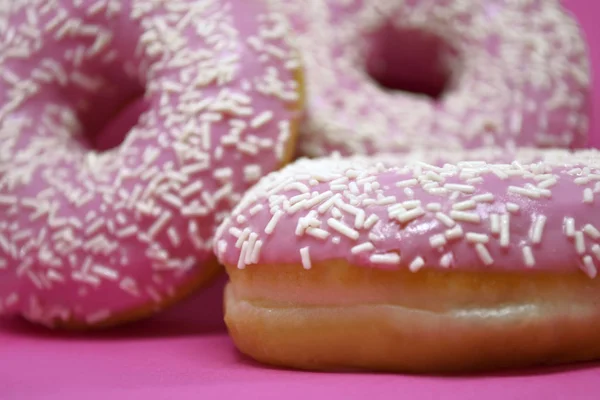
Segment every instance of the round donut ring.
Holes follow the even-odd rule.
[[[403,152],[421,148],[450,148],[458,150],[483,146],[586,147],[588,131],[590,76],[586,45],[582,33],[573,18],[564,12],[558,0],[504,0],[492,1],[470,0],[416,1],[400,0],[323,0],[307,1],[270,0],[288,15],[299,35],[298,42],[303,51],[307,82],[307,120],[301,130],[300,153],[307,156],[325,156],[336,150],[344,154],[369,154],[383,152]]]
[[[213,276],[219,268],[211,247],[215,229],[248,188],[264,174],[279,168],[292,157],[302,100],[300,60],[289,39],[287,21],[258,1],[241,2],[180,0],[14,0],[0,2],[0,248],[0,314],[18,314],[43,325],[68,328],[101,327],[140,318],[180,299]]]
[[[494,369],[600,358],[600,281],[597,275],[600,264],[600,150],[570,152],[565,150],[543,151],[528,148],[509,155],[503,149],[479,150],[468,153],[420,153],[408,157],[384,156],[300,160],[264,178],[248,192],[216,234],[215,250],[231,278],[226,293],[225,320],[239,350],[263,362],[290,367],[313,369],[357,368],[422,372]]]

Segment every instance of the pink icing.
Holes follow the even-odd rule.
[[[336,151],[346,154],[368,154],[380,152],[403,152],[421,148],[474,148],[485,146],[583,147],[587,144],[589,108],[590,75],[586,44],[579,28],[572,17],[564,12],[558,0],[458,0],[436,1],[364,0],[269,0],[288,13],[299,35],[307,77],[307,117],[301,133],[300,153],[309,156],[324,156]],[[397,90],[384,90],[376,81]],[[411,93],[406,90],[432,94],[437,97]]]
[[[51,326],[58,319],[73,319],[95,324],[113,315],[167,299],[215,259],[211,250],[214,230],[249,186],[280,165],[293,121],[297,119],[299,59],[290,45],[286,22],[256,1],[244,2],[177,0],[162,1],[134,0],[87,0],[61,1],[11,0],[0,21],[0,314],[20,313],[29,319]]]
[[[588,150],[572,153],[565,150],[541,151],[530,148],[506,155],[497,147],[495,150],[482,149],[465,153],[415,153],[408,157],[388,156],[342,158],[336,157],[312,160],[304,159],[264,178],[246,194],[233,213],[218,230],[214,248],[221,262],[241,268],[260,268],[260,264],[301,264],[306,268],[312,267],[313,263],[339,259],[361,267],[382,268],[407,268],[415,272],[421,269],[455,269],[481,271],[537,272],[541,271],[570,272],[580,269],[592,279],[596,276],[600,260],[600,151]]]

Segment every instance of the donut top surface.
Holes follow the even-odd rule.
[[[300,147],[303,154],[310,156],[325,156],[336,150],[346,155],[409,151],[416,148],[453,148],[458,150],[483,146],[583,147],[587,144],[589,110],[590,68],[585,39],[575,20],[563,10],[558,0],[450,0],[436,1],[414,0],[270,0],[288,14],[299,34],[298,42],[304,52],[307,80],[307,116]],[[441,93],[433,97],[425,94],[431,85],[441,87]]]
[[[93,323],[109,318],[113,312],[147,304],[159,304],[199,273],[205,261],[215,263],[211,245],[215,229],[245,190],[266,173],[278,168],[284,161],[300,109],[299,58],[291,44],[286,23],[259,1],[185,0],[0,0],[0,313],[20,312],[37,321],[77,318]],[[105,124],[138,95],[139,117],[135,114],[130,128],[120,120]],[[123,143],[114,138],[125,128]]]
[[[404,159],[394,156],[304,159],[264,178],[250,191],[219,230],[214,247],[222,263],[240,268],[258,268],[262,265],[300,264],[309,269],[314,263],[340,259],[361,267],[393,269],[407,268],[415,272],[421,269],[439,269],[572,272],[580,269],[591,278],[595,277],[600,260],[600,152],[593,150],[579,152],[520,150],[512,163],[503,161],[516,156],[483,149],[466,154],[446,153],[413,155]]]

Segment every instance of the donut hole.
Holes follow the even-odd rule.
[[[367,74],[382,88],[389,91],[400,91],[423,95],[438,100],[448,91],[458,68],[456,64],[460,62],[459,52],[447,41],[439,35],[417,28],[399,28],[388,24],[374,32],[367,38],[366,59],[365,69]]]
[[[117,147],[123,142],[128,133],[138,122],[140,115],[148,109],[148,105],[144,98],[145,89],[142,85],[134,81],[122,82],[117,90],[92,96],[78,107],[78,116],[83,129],[85,145],[91,149],[100,152],[108,151]]]

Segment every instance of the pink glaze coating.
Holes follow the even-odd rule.
[[[307,76],[307,116],[301,132],[300,153],[306,156],[325,156],[336,150],[347,155],[386,152],[404,152],[420,148],[475,148],[483,146],[583,147],[587,144],[589,108],[590,76],[586,44],[578,25],[562,8],[558,0],[310,0],[269,0],[287,13],[298,34]],[[413,92],[430,92],[436,88],[444,88],[438,98]],[[377,81],[388,87],[407,90],[385,90]]]
[[[0,2],[0,314],[19,314],[48,326],[60,319],[99,323],[114,315],[168,299],[200,272],[205,264],[215,262],[212,246],[213,231],[240,198],[243,192],[263,175],[279,167],[290,140],[291,124],[299,118],[299,59],[289,39],[286,21],[259,1],[230,2],[221,0],[14,0]],[[99,128],[130,101],[132,105],[106,126]]]
[[[219,227],[215,241],[215,250],[221,262],[241,268],[260,268],[261,264],[298,264],[308,268],[318,261],[343,260],[360,267],[420,270],[425,269],[454,269],[480,271],[543,272],[571,272],[581,270],[591,278],[595,278],[600,261],[600,150],[582,151],[521,149],[511,155],[497,148],[475,150],[468,153],[414,153],[404,158],[392,155],[321,158],[313,160],[303,159],[264,178],[247,193],[228,219]]]

